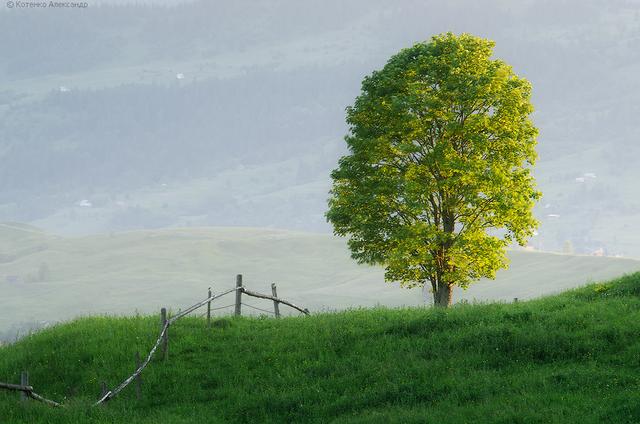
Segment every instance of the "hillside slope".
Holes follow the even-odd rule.
[[[216,291],[232,287],[237,273],[243,274],[247,288],[269,293],[271,282],[277,282],[280,295],[314,311],[362,306],[416,306],[424,303],[419,289],[400,289],[397,284],[384,283],[382,268],[358,265],[351,259],[344,240],[327,235],[257,228],[197,228],[137,231],[85,237],[69,238],[54,236],[30,227],[13,224],[0,224],[0,316],[0,332],[7,338],[14,337],[18,328],[91,314],[125,314],[154,312],[165,306],[175,310],[190,305],[204,296],[209,285]],[[560,255],[529,252],[510,252],[511,269],[499,272],[496,281],[481,281],[465,292],[458,290],[453,298],[457,301],[525,299],[557,292],[593,281],[601,281],[640,270],[640,262],[627,259]],[[231,312],[229,308],[218,313]]]
[[[170,359],[166,362],[153,362],[144,374],[141,400],[137,400],[132,386],[104,407],[94,408],[87,406],[97,398],[101,380],[113,387],[133,370],[135,350],[146,352],[156,335],[158,318],[89,318],[43,331],[0,350],[0,380],[17,382],[20,370],[29,369],[32,384],[42,394],[69,404],[65,411],[30,402],[20,403],[15,393],[0,392],[0,416],[4,422],[19,423],[230,423],[281,422],[356,423],[549,423],[640,422],[640,338],[640,273],[605,284],[593,285],[553,297],[514,304],[460,305],[449,310],[381,308],[285,319],[219,319],[210,330],[197,318],[178,321],[171,329]]]

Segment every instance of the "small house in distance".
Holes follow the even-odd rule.
[[[20,280],[19,276],[15,275],[9,275],[7,276],[6,277],[6,282],[10,284],[17,284],[21,281]]]

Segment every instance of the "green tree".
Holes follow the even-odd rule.
[[[391,58],[382,70],[374,72],[363,80],[361,93],[346,113],[350,131],[345,138],[349,151],[332,173],[333,185],[326,219],[334,225],[334,234],[347,237],[352,256],[357,262],[384,265],[386,281],[398,281],[406,288],[430,283],[436,306],[450,306],[453,286],[465,287],[482,277],[494,278],[498,269],[507,267],[506,246],[515,241],[523,246],[537,226],[531,208],[540,196],[530,169],[534,162],[537,131],[529,117],[533,110],[530,100],[531,87],[528,81],[517,76],[505,62],[491,59],[494,42],[467,34],[457,35],[449,33],[434,36],[431,40],[403,50]]]
[[[566,254],[570,254],[568,255],[574,254],[574,248],[572,243],[570,240],[566,240],[563,245],[563,253]]]

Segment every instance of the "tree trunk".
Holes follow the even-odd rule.
[[[437,285],[437,289],[434,293],[434,306],[438,307],[442,307],[446,308],[450,306],[452,302],[452,290],[453,286],[447,283],[441,282]]]

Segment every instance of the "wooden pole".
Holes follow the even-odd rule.
[[[211,302],[210,300],[207,304],[207,327],[210,327],[211,325]],[[209,286],[208,293],[208,297],[206,298],[210,299],[212,296],[211,286],[210,288]]]
[[[55,407],[60,407],[64,405],[58,403],[42,397],[33,391],[33,387],[29,386],[17,385],[0,382],[0,388],[11,390],[15,390],[20,391],[28,397],[42,402]],[[28,374],[26,378],[28,381]]]
[[[138,400],[142,399],[141,398],[141,393],[142,387],[141,389],[142,383],[142,378],[140,373],[136,377],[136,395]],[[141,366],[141,361],[139,351],[136,351],[135,359],[136,361],[136,369],[139,369]]]
[[[167,360],[168,356],[168,327],[164,334],[162,342],[163,360]],[[164,328],[167,322],[167,313],[166,308],[161,308],[161,328]]]
[[[33,391],[33,387],[29,386],[25,386],[17,384],[12,384],[1,382],[0,383],[0,388],[9,390],[20,391]]]
[[[240,316],[241,314],[241,305],[242,285],[243,287],[242,279],[242,275],[238,274],[236,278],[236,289],[235,310],[235,316]]]
[[[279,303],[278,301],[274,300],[273,300],[275,316],[276,318],[280,318]],[[277,298],[277,290],[276,285],[277,284],[273,283],[271,285],[272,291],[272,295],[275,297],[273,298]]]
[[[29,386],[29,375],[27,371],[22,371],[21,376],[21,386]],[[28,398],[28,393],[24,391],[22,391],[20,397],[21,401],[26,401]]]

